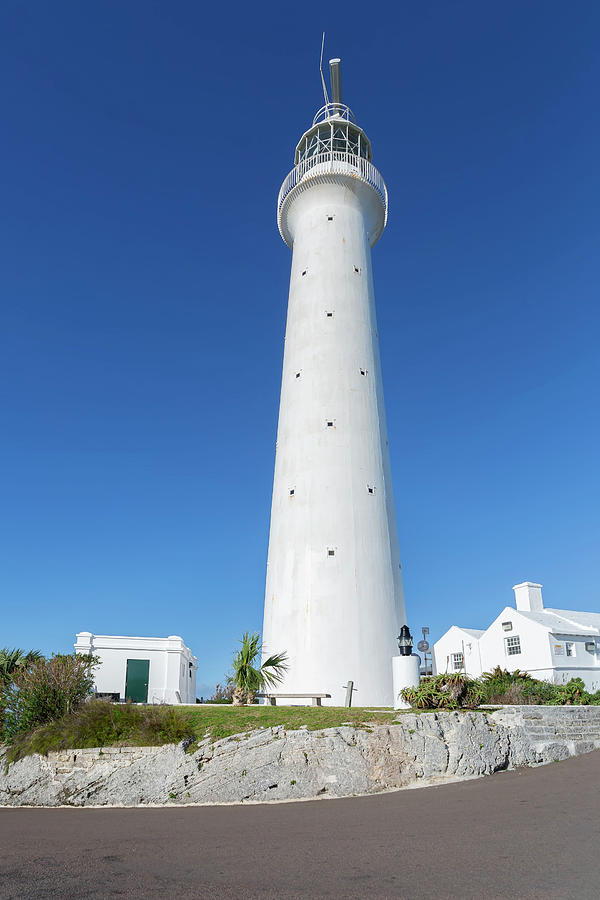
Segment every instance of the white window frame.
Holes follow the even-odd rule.
[[[505,648],[505,655],[508,656],[521,655],[522,651],[520,639],[520,635],[512,635],[512,636],[504,638]]]
[[[571,641],[565,641],[565,655],[568,657],[576,657],[576,647],[575,642]]]
[[[452,667],[452,671],[456,672],[465,669],[464,654],[461,652],[450,653],[450,659]]]

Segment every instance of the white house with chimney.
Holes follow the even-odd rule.
[[[516,607],[506,606],[488,628],[483,631],[452,626],[433,646],[434,671],[438,673],[464,671],[471,677],[478,677],[497,666],[512,671],[518,669],[527,672],[538,679],[562,684],[575,677],[581,677],[590,693],[600,689],[600,613],[544,608],[541,584],[526,582],[514,586]]]
[[[137,703],[162,703],[175,704],[196,702],[196,688],[197,660],[180,636],[172,635],[165,638],[103,635],[81,632],[76,635],[75,649],[77,653],[95,655],[101,663],[94,673],[96,695],[113,701],[128,700]]]

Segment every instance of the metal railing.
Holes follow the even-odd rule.
[[[287,176],[280,189],[277,208],[279,213],[286,197],[310,172],[310,170],[318,166],[318,170],[314,172],[315,177],[327,173],[335,173],[348,175],[360,178],[373,187],[378,194],[384,205],[387,219],[388,199],[387,188],[381,175],[372,163],[363,158],[347,153],[332,151],[302,160]]]
[[[325,106],[321,107],[315,115],[313,119],[313,126],[320,122],[329,120],[333,118],[338,119],[343,119],[350,122],[355,122],[355,116],[347,105],[339,103],[328,102]]]

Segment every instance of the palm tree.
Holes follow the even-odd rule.
[[[32,650],[25,652],[17,648],[10,649],[6,647],[0,649],[0,683],[9,683],[18,669],[28,666],[42,659],[42,654],[36,650]]]
[[[281,682],[288,667],[288,658],[285,652],[273,654],[257,668],[256,661],[260,656],[262,649],[259,633],[255,633],[251,635],[246,630],[240,642],[241,647],[234,657],[232,665],[233,671],[232,681],[235,686],[233,697],[233,705],[242,705],[245,701],[248,705],[253,702],[256,692],[261,688],[272,687]]]

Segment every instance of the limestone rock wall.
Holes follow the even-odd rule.
[[[0,755],[0,805],[89,806],[215,803],[234,803],[354,795],[485,774],[516,766],[541,764],[600,747],[600,707],[507,707],[495,712],[440,712],[400,715],[398,724],[357,728],[346,726],[310,732],[306,728],[288,732],[281,726],[215,741],[205,740],[191,753],[181,744],[154,748],[112,748],[62,751],[43,756],[29,756],[7,767]]]

